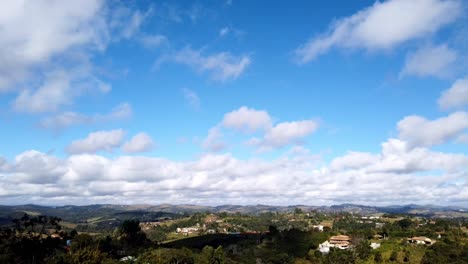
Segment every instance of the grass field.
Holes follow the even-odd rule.
[[[381,263],[406,263],[413,264],[419,263],[424,255],[425,247],[427,246],[421,245],[410,245],[406,244],[404,239],[388,239],[390,240],[381,241],[381,247],[373,251],[373,253],[380,252],[384,261]],[[391,255],[394,250],[398,253],[397,261],[393,262],[389,260]],[[372,255],[369,259],[359,262],[365,264],[371,264],[375,263]],[[409,252],[409,262],[404,262],[405,252]]]

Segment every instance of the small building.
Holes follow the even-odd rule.
[[[331,244],[335,247],[342,249],[348,249],[351,244],[350,240],[351,240],[349,236],[343,235],[338,235],[336,236],[332,236],[329,240],[330,244]]]
[[[384,239],[383,238],[383,236],[379,234],[377,234],[373,236],[373,239],[378,240]]]
[[[313,225],[313,229],[319,231],[319,232],[323,232],[324,230],[324,226],[322,225]]]
[[[319,246],[318,250],[322,253],[327,254],[330,250],[330,248],[347,249],[349,248],[351,244],[350,240],[351,240],[349,236],[343,235],[336,235],[338,236],[333,236],[328,240],[321,244]]]
[[[415,237],[407,238],[407,242],[411,244],[418,244],[427,245],[431,245],[435,243],[435,241],[434,241],[429,238],[421,236],[422,237]]]
[[[380,247],[382,245],[380,243],[372,242],[370,245],[370,246],[372,249],[376,249]]]
[[[136,262],[137,259],[135,257],[131,256],[125,256],[127,257],[122,257],[122,258],[118,260],[121,262],[128,262],[132,263]]]

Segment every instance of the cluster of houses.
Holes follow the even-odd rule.
[[[150,230],[152,228],[157,226],[161,224],[163,222],[143,222],[141,223],[140,224],[140,228],[144,230]]]
[[[181,233],[185,235],[188,235],[199,231],[199,227],[185,227],[183,228],[178,228],[176,229],[176,233]]]
[[[331,248],[343,249],[344,250],[348,249],[352,247],[351,238],[345,235],[337,235],[331,237],[326,241],[319,245],[318,249],[321,253],[325,254],[329,253]],[[415,237],[407,238],[407,243],[412,244],[423,245],[427,245],[429,246],[435,243],[435,240],[426,237],[421,236]],[[380,247],[382,243],[375,242],[371,242],[370,246],[372,249],[376,249]],[[384,239],[386,238],[380,235],[375,235],[373,238],[377,240]]]

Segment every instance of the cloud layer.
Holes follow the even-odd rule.
[[[336,158],[327,166],[317,155],[312,155],[306,151],[292,151],[272,160],[253,159],[238,159],[229,154],[207,154],[193,160],[178,162],[161,158],[140,156],[125,156],[110,158],[92,154],[73,155],[64,159],[35,151],[27,151],[17,156],[15,160],[6,163],[0,167],[0,195],[5,202],[16,203],[36,202],[56,204],[71,203],[120,203],[124,201],[128,203],[191,203],[214,204],[224,203],[247,204],[257,203],[276,204],[315,204],[350,203],[379,204],[412,203],[463,204],[468,198],[468,185],[467,180],[468,157],[461,154],[448,154],[430,151],[426,148],[409,148],[406,142],[396,139],[390,139],[382,144],[382,152],[377,154],[353,152]]]

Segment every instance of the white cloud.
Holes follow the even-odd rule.
[[[202,144],[202,147],[207,150],[216,151],[225,150],[226,144],[223,140],[223,131],[230,130],[250,135],[259,132],[263,134],[262,138],[252,138],[246,142],[248,145],[255,146],[259,152],[268,151],[286,146],[292,144],[301,144],[304,139],[315,131],[318,127],[318,123],[312,120],[307,120],[279,123],[273,126],[273,122],[269,113],[264,110],[258,110],[244,106],[238,109],[225,114],[221,122],[211,129]]]
[[[33,91],[29,90],[24,90],[19,94],[14,103],[14,107],[16,111],[37,112],[42,112],[55,111],[62,106],[70,103],[71,98],[70,93],[72,93],[70,76],[64,72],[53,72],[47,76],[42,86]]]
[[[271,128],[272,122],[271,118],[267,111],[261,110],[257,110],[243,106],[238,109],[228,113],[224,115],[224,117],[221,123],[223,126],[227,128],[245,132],[254,132],[258,130],[267,130]]]
[[[195,3],[188,7],[186,6],[182,7],[176,4],[172,3],[164,3],[156,7],[157,12],[156,13],[161,17],[166,20],[177,23],[182,23],[186,21],[191,21],[189,22],[195,23],[201,18],[212,15],[214,14],[199,3]]]
[[[407,56],[404,67],[400,73],[400,76],[413,75],[421,77],[430,76],[434,76],[442,78],[448,76],[450,73],[451,68],[454,64],[457,58],[457,52],[451,49],[446,45],[444,44],[437,46],[426,46],[419,49],[415,52]]]
[[[318,125],[315,121],[309,120],[304,120],[300,121],[288,122],[279,123],[269,130],[266,133],[262,139],[254,139],[250,141],[250,144],[257,146],[259,151],[266,151],[277,148],[285,146],[291,144],[297,144],[302,142],[306,136],[308,136],[314,132],[318,129]]]
[[[468,144],[468,134],[463,134],[459,136],[458,136],[456,140],[457,142],[461,143]]]
[[[25,89],[21,91],[13,103],[13,106],[16,111],[23,112],[37,113],[44,112],[53,112],[57,111],[63,106],[71,104],[73,99],[90,90],[96,90],[102,93],[106,93],[111,90],[111,86],[92,76],[92,75],[87,68],[80,68],[67,71],[59,70],[45,73],[45,76],[41,86],[34,89]]]
[[[27,151],[22,153],[15,158],[15,162],[12,167],[13,172],[14,170],[15,177],[14,181],[19,182],[40,183],[45,184],[52,183],[56,182],[58,178],[67,172],[67,168],[65,163],[57,157],[52,156],[36,151]]]
[[[103,1],[86,0],[77,2],[63,1],[10,1],[2,2],[2,7],[0,13],[0,27],[2,31],[0,38],[0,58],[2,58],[2,65],[0,65],[0,78],[2,85],[0,90],[10,90],[15,88],[18,82],[23,83],[25,78],[31,74],[31,68],[47,62],[56,56],[66,52],[84,48],[88,48],[98,50],[103,48],[107,41],[107,32],[104,19],[102,14],[104,6]]]
[[[122,38],[129,38],[137,34],[142,23],[149,12],[133,11],[120,5],[109,6],[106,0],[56,1],[39,0],[35,1],[13,1],[7,0],[0,3],[0,58],[2,62],[0,66],[0,92],[9,91],[18,94],[12,105],[16,111],[33,113],[57,111],[64,106],[72,105],[77,97],[95,91],[105,93],[110,91],[111,86],[99,78],[92,60],[95,54],[104,51],[111,40]],[[118,10],[127,10],[123,13]],[[118,15],[119,12],[127,15]]]
[[[443,109],[459,108],[468,105],[468,77],[464,77],[466,78],[456,80],[454,84],[447,90],[443,92],[438,100],[439,106]]]
[[[88,154],[74,155],[62,159],[34,151],[28,151],[19,155],[13,162],[8,162],[0,172],[0,195],[5,203],[25,203],[38,201],[42,203],[63,204],[118,203],[124,200],[127,203],[168,203],[219,204],[276,204],[280,205],[303,204],[314,204],[359,203],[379,205],[417,203],[454,204],[467,205],[468,195],[466,191],[467,180],[468,157],[462,154],[452,154],[433,152],[425,148],[409,148],[406,142],[396,139],[390,139],[382,144],[382,151],[378,153],[365,153],[351,152],[332,161],[329,166],[318,163],[316,158],[310,158],[310,153],[304,150],[288,154],[269,160],[256,158],[248,159],[238,159],[229,154],[208,154],[189,161],[174,161],[162,158],[142,156],[127,156],[112,158]]]
[[[127,39],[133,37],[139,30],[141,25],[145,18],[145,15],[138,11],[136,11],[131,17],[131,19],[129,23],[123,28],[122,32],[122,36]]]
[[[141,35],[141,28],[144,22],[151,16],[153,12],[153,8],[151,7],[144,12],[140,10],[133,10],[125,6],[121,3],[117,2],[112,6],[107,23],[113,35],[113,40],[130,39],[137,36]]]
[[[337,20],[331,26],[329,32],[314,38],[298,48],[296,52],[299,63],[306,63],[327,52],[333,47],[348,48],[362,48],[372,50],[386,50],[411,40],[424,37],[437,31],[442,27],[456,20],[462,14],[462,1],[454,0],[443,1],[439,0],[415,0],[411,1],[401,0],[391,0],[383,2],[376,2],[371,6],[358,12],[351,16]]]
[[[330,165],[330,169],[333,171],[340,171],[350,169],[357,169],[361,168],[366,167],[377,162],[378,162],[379,158],[375,154],[362,152],[348,152],[346,155],[333,159]]]
[[[202,148],[211,152],[218,152],[223,150],[226,148],[226,144],[223,140],[223,135],[220,127],[214,127],[209,130],[207,137],[203,140],[202,144]]]
[[[192,90],[185,88],[183,88],[182,91],[184,95],[185,98],[188,102],[192,108],[197,110],[200,109],[200,99],[196,92],[195,92]]]
[[[222,27],[224,28],[220,29],[219,34],[220,37],[224,37],[225,36],[229,33],[230,29],[229,27]]]
[[[38,123],[41,128],[49,129],[53,130],[57,132],[68,127],[79,125],[88,125],[105,122],[109,122],[119,120],[128,119],[132,114],[132,110],[131,106],[127,103],[122,103],[116,107],[110,112],[106,114],[96,114],[88,115],[75,112],[66,112],[44,118]]]
[[[237,29],[232,26],[226,26],[220,29],[218,34],[220,38],[234,37],[235,38],[239,40],[239,39],[243,38],[246,33],[245,31]]]
[[[412,115],[414,116],[408,116],[398,122],[397,126],[399,133],[399,138],[408,142],[412,147],[417,146],[430,146],[443,144],[453,139],[468,128],[468,113],[464,112],[455,112],[446,117],[442,117],[434,120],[428,120],[420,116]]]
[[[331,172],[349,171],[358,171],[370,174],[376,173],[405,174],[409,174],[442,170],[451,172],[464,169],[468,164],[468,157],[460,154],[449,154],[437,152],[433,152],[426,148],[417,147],[412,149],[407,142],[397,139],[390,139],[382,144],[382,151],[378,154],[358,152],[350,152],[343,156],[335,158],[330,165]]]
[[[157,65],[165,61],[171,61],[189,66],[199,72],[208,72],[214,80],[224,81],[237,79],[246,69],[251,64],[251,59],[249,55],[235,56],[232,55],[228,52],[222,52],[209,55],[205,55],[199,50],[194,50],[188,47],[181,50],[173,56],[165,57],[158,61]]]
[[[168,41],[167,37],[163,35],[158,34],[156,35],[141,35],[143,36],[139,37],[139,41],[147,48],[153,48],[161,46],[168,43]]]
[[[89,153],[95,153],[101,151],[111,151],[121,145],[125,135],[125,132],[121,129],[116,130],[104,131],[91,132],[86,138],[73,141],[67,148],[67,152],[72,154]]]
[[[127,153],[137,153],[146,152],[152,150],[154,146],[154,144],[153,140],[148,134],[141,132],[132,137],[131,139],[122,146],[123,151]]]

